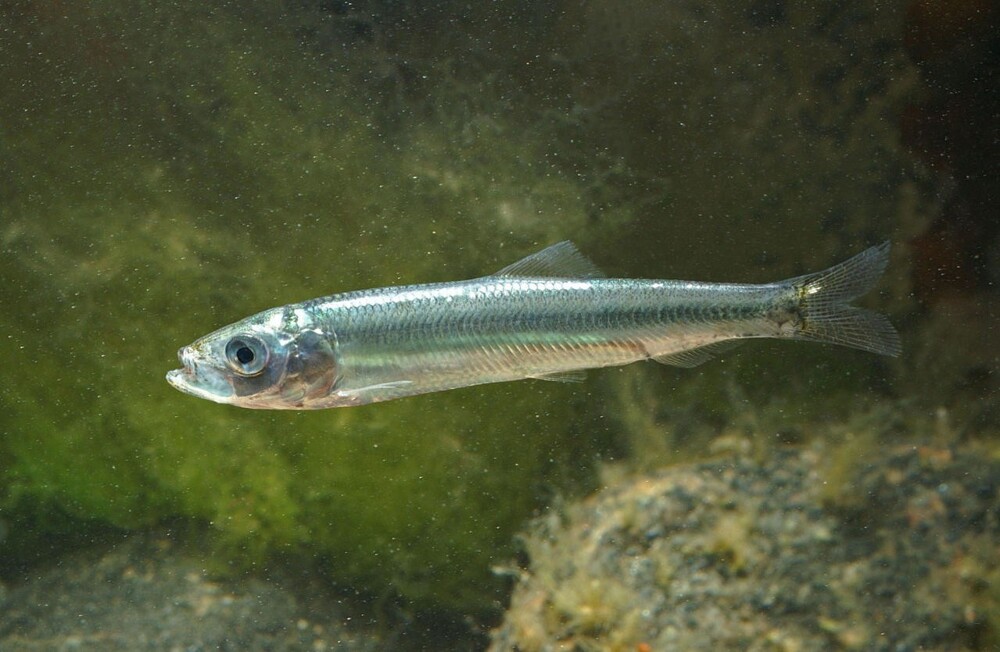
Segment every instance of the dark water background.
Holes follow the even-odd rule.
[[[731,449],[766,451],[862,428],[879,445],[921,441],[997,454],[997,339],[998,53],[995,7],[944,3],[606,2],[521,3],[275,2],[68,3],[24,0],[0,4],[0,576],[9,578],[119,533],[169,524],[205,534],[217,572],[258,569],[278,557],[306,560],[332,581],[415,612],[432,611],[490,620],[506,601],[508,584],[490,570],[516,553],[514,533],[555,495],[580,495],[596,488],[607,465],[641,472]],[[823,268],[885,238],[895,243],[890,271],[868,305],[889,313],[903,334],[905,353],[898,361],[805,343],[756,343],[694,371],[647,365],[595,372],[580,387],[534,382],[476,388],[356,409],[285,415],[242,411],[178,394],[162,380],[181,344],[260,309],[343,290],[480,276],[563,238],[572,240],[611,275],[721,281],[769,281]]]

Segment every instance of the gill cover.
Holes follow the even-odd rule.
[[[337,380],[337,363],[335,350],[331,343],[332,337],[316,330],[307,330],[298,333],[290,343],[284,373],[279,385],[279,394],[282,401],[289,407],[301,407],[313,400],[324,398],[330,393]]]
[[[336,354],[329,338],[321,331],[311,329],[298,332],[290,330],[275,336],[265,333],[239,332],[229,337],[222,347],[234,395],[230,403],[250,408],[293,409],[305,407],[310,401],[322,398],[329,394],[337,378]]]

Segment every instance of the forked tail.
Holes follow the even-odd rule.
[[[901,351],[900,339],[894,327],[883,314],[850,305],[851,301],[869,292],[887,267],[890,243],[884,242],[824,271],[789,280],[798,293],[801,322],[794,338],[833,343],[890,356],[898,356]]]

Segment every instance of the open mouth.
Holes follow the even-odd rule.
[[[177,356],[184,368],[172,370],[166,373],[166,378],[170,385],[181,391],[187,391],[191,383],[196,377],[196,366],[193,353],[189,347],[184,347],[178,350]]]
[[[189,347],[184,347],[179,349],[177,355],[178,359],[183,366],[182,368],[169,371],[166,375],[167,381],[174,387],[182,391],[187,391],[191,384],[197,381],[198,373],[198,365],[194,351]]]
[[[178,351],[178,358],[182,364],[183,368],[167,371],[166,379],[170,385],[180,391],[194,396],[221,403],[225,403],[232,399],[234,392],[232,385],[222,373],[208,365],[205,365],[191,347],[184,347]]]
[[[166,379],[171,386],[181,391],[190,392],[191,383],[195,380],[195,375],[191,369],[186,367],[179,369],[175,369],[167,372]]]

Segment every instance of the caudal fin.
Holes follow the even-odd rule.
[[[897,356],[902,352],[898,333],[886,317],[879,313],[849,305],[852,300],[869,292],[887,267],[890,243],[884,242],[824,271],[789,280],[798,292],[802,322],[794,338],[833,343],[889,356]]]

